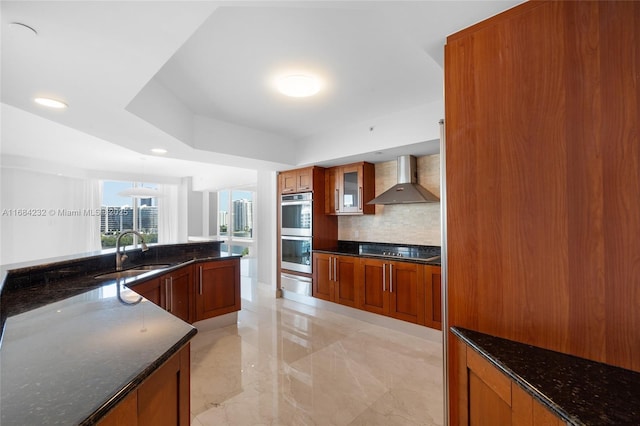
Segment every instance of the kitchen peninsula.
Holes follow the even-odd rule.
[[[234,304],[212,315],[240,309],[239,288],[239,257],[220,254],[220,242],[205,242],[151,247],[146,253],[136,250],[129,250],[128,271],[144,266],[156,268],[131,277],[126,274],[98,276],[113,271],[114,253],[106,251],[51,261],[4,267],[2,271],[2,344],[0,351],[2,382],[0,405],[2,425],[58,423],[63,424],[109,424],[114,416],[137,417],[140,424],[158,424],[155,419],[162,417],[171,424],[189,424],[189,341],[198,330],[172,313],[180,301],[173,296],[179,282],[171,279],[174,275],[189,276],[186,286],[188,317],[193,321],[200,317],[195,311],[197,303],[210,306],[212,297],[205,294],[223,295],[225,304]],[[136,293],[136,286],[158,282],[159,297],[156,303]],[[215,264],[225,266],[219,270],[224,280],[203,271]],[[235,288],[231,291],[220,288],[222,281]],[[160,393],[165,399],[155,400]]]

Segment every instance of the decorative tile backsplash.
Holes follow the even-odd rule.
[[[376,215],[350,216],[341,216],[339,218],[339,240],[381,242],[426,245],[441,245],[440,213],[440,203],[419,203],[399,205],[376,205]],[[418,183],[435,194],[440,196],[440,154],[417,157]],[[375,164],[375,179],[376,197],[380,194],[397,183],[397,162],[393,161]]]

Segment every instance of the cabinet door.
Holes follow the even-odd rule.
[[[361,213],[363,209],[362,190],[363,192],[362,173],[362,166],[352,165],[354,166],[343,166],[340,171],[339,180],[339,211],[342,213]]]
[[[333,265],[333,261],[334,257],[328,254],[320,253],[313,253],[313,296],[328,301],[333,301],[333,276],[334,272]]]
[[[387,266],[385,262],[373,259],[360,259],[360,267],[359,293],[360,301],[359,308],[375,313],[382,314],[387,314],[389,301],[388,302],[387,279]]]
[[[335,214],[339,212],[339,192],[338,179],[340,167],[333,167],[325,170],[325,214]]]
[[[279,180],[280,192],[283,194],[289,193],[293,193],[297,191],[297,176],[295,171],[288,171],[282,172],[279,176]]]
[[[183,349],[173,356],[144,382],[140,386],[137,391],[138,407],[138,425],[171,426],[188,426],[190,422],[190,376],[189,344]]]
[[[164,298],[162,285],[164,281],[160,278],[156,278],[136,285],[131,287],[132,290],[159,306],[166,308],[163,305]]]
[[[509,426],[512,424],[511,419],[511,407],[503,400],[482,380],[473,372],[469,372],[469,424],[472,426],[496,426],[494,425]]]
[[[296,188],[298,192],[309,191],[313,190],[313,168],[307,168],[305,169],[301,169],[297,171],[296,180]]]
[[[164,276],[164,284],[166,296],[165,298],[166,302],[165,308],[169,312],[186,322],[192,322],[191,307],[191,298],[193,282],[192,266],[184,267]]]
[[[407,262],[389,262],[387,267],[389,298],[389,315],[395,318],[415,323],[423,323],[424,311],[425,306],[424,301],[424,265]]]
[[[485,359],[473,350],[467,349],[466,354],[469,400],[469,411],[468,416],[470,425],[511,425],[511,381]]]
[[[102,418],[98,423],[99,426],[138,426],[138,408],[137,391],[134,391],[129,395]]]
[[[451,424],[525,426],[559,426],[565,424],[559,417],[541,404],[472,348],[457,338],[451,347],[452,351],[450,358],[460,373],[453,376],[455,383],[455,392],[457,403],[451,413]]]
[[[512,381],[512,426],[558,426],[566,424],[548,409]]]
[[[291,170],[280,173],[278,182],[279,186],[279,190],[281,194],[301,192],[313,191],[313,167]]]
[[[442,303],[441,272],[441,267],[435,266],[425,266],[425,299],[426,307],[425,314],[426,318],[425,325],[432,328],[440,330],[442,329],[442,311],[441,307]]]
[[[221,315],[237,311],[241,309],[240,289],[240,259],[230,259],[232,260],[216,261],[204,263],[198,266],[198,276],[196,300],[196,321]]]
[[[375,206],[366,204],[369,201],[375,197],[375,168],[373,164],[364,162],[330,168],[325,171],[325,214],[344,214],[348,215],[371,214],[375,214]]]
[[[334,301],[341,304],[353,307],[356,307],[357,303],[357,280],[358,258],[350,256],[333,256],[334,270]]]

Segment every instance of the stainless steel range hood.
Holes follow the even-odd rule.
[[[384,205],[395,204],[422,203],[439,202],[439,198],[435,195],[417,183],[417,162],[415,157],[410,155],[397,157],[397,184],[366,204],[380,204]]]

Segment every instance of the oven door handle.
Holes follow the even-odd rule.
[[[296,236],[282,235],[281,238],[283,240],[287,240],[308,241],[312,240],[312,237],[302,236]]]
[[[281,206],[304,205],[308,205],[310,206],[312,205],[312,201],[308,200],[304,200],[302,201],[285,201],[281,202]]]

